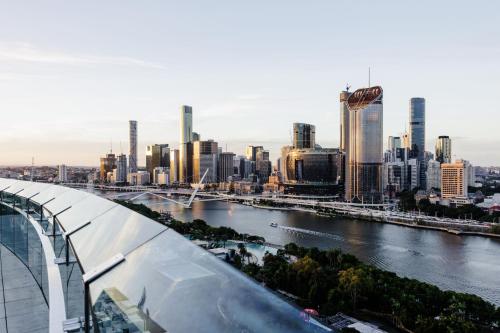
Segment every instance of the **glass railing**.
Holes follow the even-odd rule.
[[[25,217],[9,207],[0,204],[0,243],[14,254],[25,265],[32,275],[40,289],[47,304],[49,300],[47,278],[47,268],[41,242],[36,231],[31,224],[27,221]]]

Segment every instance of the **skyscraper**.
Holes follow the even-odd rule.
[[[349,144],[349,110],[347,101],[351,93],[347,90],[340,93],[340,140],[339,149],[341,154],[340,159],[341,159],[340,164],[339,177],[340,183],[344,184],[345,188],[346,179],[348,178],[348,173],[347,162],[348,158],[347,156]]]
[[[129,173],[133,173],[137,172],[137,121],[133,120],[129,120],[129,125]]]
[[[287,169],[286,165],[287,157],[288,153],[294,148],[291,146],[283,146],[281,149],[281,153],[280,162],[281,164],[279,169],[280,169],[283,179],[283,181],[287,181]]]
[[[100,178],[101,182],[105,182],[108,181],[108,173],[112,173],[114,171],[112,170],[116,168],[116,158],[115,154],[111,153],[105,155],[105,157],[101,157],[100,160]]]
[[[427,178],[427,191],[429,191],[433,189],[440,189],[441,187],[441,163],[435,160],[429,160],[427,164],[427,168],[426,172]]]
[[[58,181],[61,182],[67,182],[68,180],[67,173],[67,169],[66,165],[62,164],[58,166]]]
[[[468,182],[466,172],[466,167],[465,163],[461,162],[457,162],[453,163],[445,163],[441,164],[441,194],[443,199],[458,197],[466,197],[468,193],[467,189]]]
[[[426,187],[426,166],[424,152],[425,154],[425,99],[420,97],[410,98],[409,119],[409,141],[412,154],[410,155],[417,159],[420,164],[420,169],[419,186],[425,189]]]
[[[117,183],[122,183],[126,182],[127,178],[127,159],[125,154],[120,154],[117,156],[117,160],[116,167],[113,172],[114,172],[114,181]]]
[[[204,182],[208,183],[217,181],[217,167],[218,143],[211,140],[206,141],[197,141],[192,144],[193,148],[193,183],[198,183],[201,179],[208,168],[209,171],[204,181]]]
[[[179,182],[179,151],[178,149],[174,149],[170,151],[170,182]]]
[[[189,161],[192,160],[192,153],[188,152],[193,149],[189,147],[192,142],[193,137],[192,126],[192,107],[185,105],[181,107],[180,114],[180,121],[179,160],[180,165],[179,180],[182,183],[187,183],[191,181],[190,177],[192,176],[192,163]]]
[[[248,146],[247,146],[245,154],[247,159],[255,162],[257,157],[257,153],[260,151],[264,150],[263,146],[256,146],[250,145]]]
[[[219,182],[225,182],[229,179],[228,178],[233,176],[234,174],[234,158],[235,154],[231,152],[224,152],[220,154],[219,153],[218,162],[218,174]]]
[[[389,136],[388,139],[388,150],[393,151],[394,151],[398,148],[401,148],[401,138],[397,136]]]
[[[293,144],[294,148],[298,149],[311,148],[315,148],[315,126],[310,124],[302,123],[293,123]]]
[[[436,140],[435,153],[435,159],[441,163],[451,163],[451,157],[452,159],[451,150],[451,139],[447,136],[439,136],[437,142]]]
[[[347,162],[348,168],[345,189],[345,196],[347,201],[377,202],[382,202],[382,185],[383,147],[383,89],[379,86],[374,87],[359,89],[349,96],[347,102],[347,106],[349,110],[349,145],[347,149]]]
[[[346,152],[348,146],[349,134],[349,111],[347,101],[351,93],[347,91],[342,91],[340,94],[340,152]]]
[[[154,169],[158,167],[162,167],[166,168],[170,167],[170,149],[168,144],[155,144],[153,145],[148,145],[146,152],[146,169],[150,174],[150,181],[153,182],[154,178]]]

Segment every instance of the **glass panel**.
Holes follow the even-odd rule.
[[[13,183],[4,191],[7,193],[14,194],[22,190],[27,189],[35,183],[26,182],[22,181],[18,181],[18,182]]]
[[[43,207],[52,213],[52,214],[56,214],[60,212],[68,207],[74,205],[85,198],[91,194],[85,192],[73,189],[69,189],[69,191],[64,192],[60,194],[52,201],[43,206]]]
[[[15,179],[1,178],[0,179],[0,190],[4,190],[6,187],[10,186],[15,183],[19,181]]]
[[[17,195],[24,197],[25,198],[29,198],[38,193],[54,185],[45,183],[32,183],[32,186],[30,186],[26,188]]]
[[[2,211],[0,229],[0,235],[2,244],[9,249],[13,251],[15,240],[14,226],[15,212],[11,209],[2,205]]]
[[[62,194],[62,193],[66,192],[70,190],[70,188],[59,186],[53,185],[45,189],[31,199],[34,202],[38,204],[43,204],[52,199]]]
[[[40,240],[36,231],[29,221],[25,219],[22,215],[10,208],[0,205],[0,240],[3,245],[13,253],[29,270],[44,295],[45,302],[47,302],[48,295],[46,270],[43,250]]]
[[[24,217],[19,214],[16,214],[14,226],[14,236],[15,234],[14,241],[15,239],[14,246],[14,252],[18,258],[22,260],[25,265],[28,265],[28,237],[27,239],[28,233],[28,225],[32,226]]]
[[[87,226],[83,228],[70,237],[75,251],[76,252],[85,272],[94,267],[102,263],[119,253],[125,255],[130,251],[149,240],[161,231],[165,229],[165,226],[130,210],[122,206],[117,206],[95,219]],[[63,215],[60,220],[64,220]]]
[[[66,314],[67,318],[76,318],[84,316],[84,286],[82,282],[82,275],[78,263],[71,263],[68,265],[60,265],[61,279],[63,286],[65,297]],[[74,254],[70,251],[70,257],[74,257]]]
[[[87,222],[90,221],[103,214],[114,207],[118,207],[119,205],[109,200],[94,195],[90,195],[81,201],[73,205],[72,208],[66,211],[58,216],[59,223],[63,226],[64,230],[68,231],[78,227]]]
[[[28,265],[32,274],[39,285],[41,286],[42,280],[42,267],[44,263],[43,259],[42,259],[44,255],[41,242],[38,237],[36,230],[32,227],[28,231],[28,256],[29,260],[28,261]]]
[[[314,332],[327,332],[308,318],[301,310],[296,308],[211,254],[196,246],[174,231],[168,230],[127,256],[125,261],[90,285],[94,315],[100,328],[113,327],[132,332]]]

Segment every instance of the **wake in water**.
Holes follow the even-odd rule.
[[[341,241],[346,241],[343,237],[333,234],[321,232],[305,229],[293,227],[283,226],[276,226],[280,229],[285,230],[285,231],[294,233],[294,232],[311,235],[323,237],[325,237],[336,240]]]

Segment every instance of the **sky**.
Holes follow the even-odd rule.
[[[0,165],[29,165],[33,156],[37,165],[58,165],[97,166],[101,155],[110,151],[128,153],[128,119],[138,120],[139,165],[144,165],[146,144],[169,143],[174,149],[178,146],[180,106],[184,104],[193,106],[193,128],[204,139],[214,139],[226,150],[242,155],[247,144],[259,144],[270,150],[272,159],[278,158],[280,146],[290,144],[292,122],[315,123],[317,142],[324,147],[339,147],[339,92],[349,85],[354,89],[368,86],[368,68],[371,67],[371,85],[381,85],[384,90],[384,137],[401,134],[408,126],[408,106],[410,97],[424,97],[426,101],[426,147],[433,152],[436,136],[449,135],[452,139],[453,155],[483,166],[500,165],[500,2],[496,1],[307,1],[289,0],[109,1],[47,1],[0,1]]]

